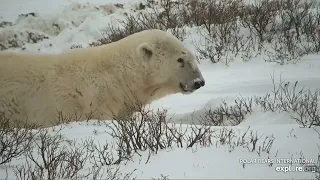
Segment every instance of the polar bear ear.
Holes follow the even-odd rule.
[[[151,58],[153,54],[153,50],[151,46],[147,43],[144,43],[140,44],[137,48],[137,53],[143,57],[147,58],[145,59],[149,59]]]

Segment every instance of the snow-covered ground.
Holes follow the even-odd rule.
[[[141,157],[137,155],[130,161],[125,164],[119,164],[120,172],[129,173],[135,170],[133,176],[139,179],[161,178],[162,175],[170,179],[315,179],[316,173],[305,171],[305,167],[301,163],[276,162],[287,159],[296,160],[301,158],[309,164],[317,163],[319,150],[318,146],[320,142],[319,137],[320,128],[302,128],[296,121],[291,118],[291,114],[287,112],[265,112],[257,108],[252,114],[246,115],[246,119],[238,125],[223,127],[210,127],[214,130],[233,129],[235,137],[231,140],[235,142],[245,133],[248,128],[258,137],[257,147],[263,147],[265,137],[275,137],[270,152],[251,151],[251,145],[247,147],[223,144],[216,139],[209,147],[176,148],[160,150],[157,154],[151,156],[147,164],[145,161],[148,157],[148,152],[143,152]],[[25,51],[53,53],[69,50],[72,44],[81,44],[85,47],[89,42],[99,39],[101,35],[99,30],[107,27],[109,23],[116,23],[116,19],[121,19],[125,12],[134,13],[139,1],[125,0],[58,0],[54,1],[44,0],[0,0],[0,21],[8,21],[17,22],[12,26],[0,28],[0,41],[13,36],[12,33],[26,31],[37,32],[49,37],[35,44],[25,43]],[[189,95],[171,95],[151,104],[150,108],[154,109],[163,108],[169,108],[168,116],[173,116],[171,121],[184,123],[183,128],[187,128],[187,124],[199,122],[194,118],[202,116],[206,109],[218,107],[223,100],[232,104],[238,95],[245,97],[262,96],[273,91],[273,84],[271,80],[273,74],[277,83],[281,75],[282,80],[292,82],[299,81],[298,86],[314,90],[320,86],[320,55],[309,55],[304,57],[296,64],[280,65],[276,63],[266,62],[262,59],[257,58],[247,62],[237,59],[228,66],[221,63],[214,64],[204,60],[200,62],[199,66],[206,81],[206,86]],[[68,139],[83,139],[91,137],[102,143],[113,139],[107,134],[105,126],[96,126],[93,121],[88,123],[71,123],[62,131]],[[186,28],[189,34],[184,43],[195,52],[192,41],[197,41],[198,34],[194,28]],[[6,178],[6,170],[0,166],[0,179]],[[19,14],[25,14],[35,12],[36,16],[18,17]],[[123,8],[117,8],[111,3],[125,3]],[[58,24],[60,28],[56,29],[49,28],[53,23]],[[269,158],[275,161],[272,165],[263,161]],[[9,179],[16,179],[9,168]],[[24,160],[14,160],[12,164],[19,164]],[[250,140],[249,134],[245,139]],[[249,160],[260,161],[253,163]]]

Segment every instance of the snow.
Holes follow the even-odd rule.
[[[148,152],[142,152],[142,156],[135,156],[133,160],[119,165],[121,173],[129,173],[136,169],[133,174],[138,179],[160,178],[162,174],[170,179],[308,179],[315,179],[315,173],[307,172],[276,172],[283,167],[290,167],[289,163],[275,164],[269,168],[269,163],[248,163],[243,166],[242,160],[263,160],[269,157],[274,160],[285,159],[298,159],[302,157],[315,163],[318,161],[319,128],[301,128],[288,112],[264,112],[260,110],[254,110],[252,114],[248,114],[243,122],[236,126],[210,127],[214,130],[233,129],[236,137],[239,137],[249,128],[262,137],[257,143],[262,146],[264,138],[271,136],[275,138],[270,153],[263,152],[259,155],[256,151],[252,152],[247,147],[224,145],[214,142],[210,147],[176,148],[160,150],[157,154],[152,155],[148,163],[144,163],[148,157]],[[168,116],[173,116],[171,122],[177,122],[185,124],[184,129],[189,124],[199,124],[193,117],[200,117],[206,109],[218,107],[224,99],[228,103],[233,103],[237,96],[241,95],[243,97],[262,96],[274,89],[270,76],[274,75],[277,84],[280,79],[292,82],[299,81],[299,87],[305,87],[314,90],[320,86],[320,55],[309,55],[304,57],[296,64],[280,65],[276,63],[265,62],[261,57],[245,62],[235,59],[228,67],[222,63],[214,64],[204,60],[200,62],[199,67],[206,81],[206,85],[190,95],[170,95],[151,104],[149,109],[168,108]],[[0,21],[11,21],[17,23],[10,27],[0,28],[0,40],[12,37],[10,33],[28,30],[45,35],[49,38],[34,44],[26,43],[24,51],[51,53],[57,53],[68,50],[72,44],[87,46],[88,42],[101,38],[100,30],[108,26],[108,23],[117,23],[116,19],[122,19],[124,12],[137,13],[133,11],[139,0],[108,0],[58,0],[54,1],[44,0],[0,0]],[[67,125],[61,125],[66,127],[62,132],[69,139],[83,139],[91,137],[98,142],[112,141],[111,137],[107,134],[105,126],[95,126],[93,120],[87,123],[71,123]],[[186,29],[190,34],[184,43],[195,52],[195,48],[190,42],[200,40],[195,28]],[[118,8],[113,9],[112,3],[125,3],[124,9]],[[37,16],[24,18],[17,15],[35,12]],[[61,28],[57,30],[47,28],[53,23],[57,23]],[[5,177],[5,170],[0,167],[0,177]],[[298,164],[292,164],[291,170],[302,165]],[[14,179],[13,174],[9,172],[9,179]],[[11,164],[18,164],[22,161],[16,160]],[[15,51],[23,51],[20,49],[8,49]],[[97,9],[93,7],[108,7]],[[232,141],[238,141],[235,137]],[[96,130],[96,135],[92,132]]]
[[[62,0],[52,1],[32,0],[21,3],[23,1],[19,0],[14,0],[10,1],[6,0],[2,0],[0,1],[1,5],[0,10],[2,19],[8,21],[14,21],[17,17],[20,14],[24,14],[32,12],[35,12],[40,13],[45,15],[57,13],[67,5],[78,4],[78,3],[83,4],[89,3],[93,5],[103,5],[111,3],[113,4],[118,3],[123,4],[125,3],[129,5],[129,6],[136,3],[143,2],[140,0],[133,0],[129,1],[125,0],[108,0],[106,4],[106,0]]]
[[[315,89],[319,87],[320,81],[319,65],[317,56],[306,56],[303,61],[298,64],[292,65],[287,65],[284,67],[279,66],[278,64],[266,63],[260,61],[240,62],[234,62],[230,67],[225,67],[223,64],[215,65],[205,62],[200,64],[200,68],[203,73],[203,76],[206,81],[206,88],[202,88],[195,92],[191,96],[175,95],[159,100],[152,105],[152,108],[158,108],[162,107],[169,108],[172,113],[178,114],[183,114],[209,106],[214,104],[216,101],[219,105],[222,99],[229,99],[233,101],[235,97],[240,94],[244,97],[250,97],[253,95],[262,95],[272,91],[272,85],[271,76],[275,74],[275,80],[278,81],[281,75],[282,80],[291,81],[299,81],[300,85],[311,89]],[[186,104],[177,104],[178,100],[183,98],[185,102],[191,102]],[[302,72],[297,74],[296,72]]]

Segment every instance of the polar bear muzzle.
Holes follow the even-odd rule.
[[[205,84],[205,80],[197,78],[198,79],[195,79],[187,83],[186,84],[182,83],[179,84],[180,88],[184,94],[185,92],[186,94],[191,93],[200,88],[204,86]]]

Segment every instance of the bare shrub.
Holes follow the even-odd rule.
[[[182,10],[183,1],[175,1],[177,2],[170,0],[159,0],[159,2],[157,6],[152,4],[151,8],[152,10],[150,14],[150,18],[156,18],[155,20],[159,25],[164,27],[166,29],[173,29],[173,31],[178,30],[174,28],[181,28],[184,26],[183,21],[183,16],[181,16]],[[153,14],[154,16],[151,15]]]
[[[165,177],[162,173],[160,178],[152,178],[152,180],[170,180],[168,177],[168,175],[166,176]]]
[[[205,16],[206,11],[205,10],[207,6],[207,4],[205,1],[195,0],[188,0],[184,8],[183,14],[184,16],[184,23],[190,25],[200,26],[203,24],[206,17]]]
[[[227,64],[234,59],[232,58],[237,56],[241,53],[246,52],[248,58],[251,48],[254,44],[250,42],[254,38],[247,37],[243,34],[240,33],[241,28],[240,26],[241,24],[239,20],[245,13],[242,0],[232,1],[228,0],[218,1],[208,0],[196,2],[192,1],[190,3],[191,6],[197,6],[192,9],[189,9],[190,15],[195,14],[197,17],[195,24],[200,24],[201,26],[199,33],[204,39],[203,44],[199,43],[194,43],[194,44],[199,55],[200,59],[204,58],[209,60],[214,63],[219,62],[223,57],[226,64]],[[200,10],[197,9],[201,9],[202,14],[200,16]]]
[[[184,40],[185,35],[185,31],[184,29],[176,28],[169,29],[164,26],[158,22],[156,18],[157,18],[155,14],[148,14],[150,15],[143,14],[140,14],[136,15],[128,15],[126,19],[122,21],[118,20],[121,26],[117,26],[111,25],[105,30],[102,33],[103,37],[95,42],[90,43],[89,46],[99,46],[105,44],[106,44],[117,41],[126,37],[130,35],[144,30],[153,29],[158,29],[166,31],[168,30],[170,32],[180,40]]]
[[[314,11],[315,2],[311,1],[291,0],[283,0],[278,3],[281,10],[279,13],[279,22],[273,24],[271,35],[272,39],[270,39],[272,52],[268,50],[266,52],[267,57],[266,61],[277,62],[283,64],[290,62],[298,62],[301,58],[303,56],[310,53],[318,52],[318,37],[316,34],[316,30],[319,25],[319,23],[317,19],[319,15],[319,11]]]
[[[132,119],[124,120],[120,119],[113,123],[109,126],[112,130],[111,137],[118,139],[118,147],[121,147],[126,154],[130,155],[139,151],[149,150],[152,152],[157,153],[159,149],[163,149],[174,146],[174,144],[180,144],[182,147],[182,140],[183,132],[175,131],[169,129],[166,123],[166,119],[165,112],[159,111],[155,113],[151,113],[150,111],[141,110],[139,116],[132,116]]]
[[[234,105],[228,105],[224,100],[220,106],[214,109],[207,109],[205,113],[201,118],[201,121],[205,123],[209,123],[210,125],[217,126],[231,125],[234,126],[239,124],[245,119],[247,114],[251,114],[253,105],[252,102],[253,102],[253,98],[244,98],[240,96],[241,97],[237,97],[237,101],[236,99]]]
[[[181,10],[181,4],[173,2],[170,0],[160,0],[158,4],[152,3],[148,3],[150,7],[148,11],[138,13],[137,15],[127,15],[125,20],[118,20],[119,26],[111,25],[106,29],[102,33],[103,37],[97,41],[89,44],[91,46],[99,46],[103,44],[106,44],[117,41],[126,37],[130,35],[144,30],[153,29],[158,29],[171,32],[175,36],[180,40],[184,40],[186,35],[185,29],[181,15],[182,10]]]
[[[308,45],[307,43],[306,52],[309,53],[319,53],[320,51],[320,2],[313,4],[314,6],[314,8],[307,13],[306,17],[302,19],[301,26],[301,32],[304,36],[305,34],[305,41],[307,41]]]
[[[229,1],[203,0],[199,1],[189,0],[182,15],[186,17],[185,24],[201,26],[199,33],[205,42],[198,43],[194,43],[200,59],[208,59],[215,63],[223,59],[227,66],[238,54],[245,61],[255,56],[256,50],[258,55],[264,52],[266,56],[265,60],[269,62],[277,62],[281,64],[292,62],[297,63],[305,54],[315,53],[319,53],[320,22],[319,3],[314,1],[286,0],[277,1],[271,0],[259,0],[249,3],[242,1]],[[249,28],[250,32],[249,37],[240,33],[242,29],[241,25],[245,28]]]
[[[260,51],[262,47],[266,37],[265,37],[268,32],[270,31],[269,28],[275,21],[275,19],[279,9],[277,1],[271,0],[258,0],[252,5],[250,5],[246,7],[245,14],[242,19],[242,23],[245,28],[249,28],[251,33],[257,36],[259,40],[258,45],[259,43],[259,49]]]
[[[90,107],[90,111],[84,113],[80,112],[78,108],[73,108],[73,110],[71,112],[67,113],[65,111],[57,109],[55,113],[54,112],[54,117],[51,119],[46,120],[48,121],[52,124],[51,125],[57,126],[55,125],[67,124],[73,122],[79,122],[88,121],[92,119],[93,118],[96,111],[93,107],[91,102],[89,106]],[[77,88],[76,91],[78,91]],[[77,92],[80,93],[82,92]]]
[[[297,40],[300,40],[300,37],[303,32],[302,26],[304,21],[306,20],[311,11],[311,9],[315,2],[311,1],[293,0],[283,0],[279,3],[283,11],[280,12],[281,22],[281,30],[285,32],[289,31],[294,28],[297,38]]]
[[[230,0],[188,0],[186,5],[184,9],[185,23],[187,24],[199,26],[203,26],[208,30],[206,31],[210,32],[211,28],[210,26],[214,24],[220,24],[227,23],[231,21],[233,22],[237,20],[237,18],[242,16],[241,7],[243,3],[242,0],[238,0],[234,1]]]
[[[293,86],[292,85],[290,89],[290,82],[284,82],[280,76],[280,81],[278,85],[277,85],[273,76],[272,75],[273,89],[272,93],[269,93],[262,97],[256,97],[255,100],[255,104],[259,105],[264,111],[270,111],[274,112],[279,111],[277,112],[282,112],[284,111],[289,112],[289,110],[294,110],[294,111],[298,109],[298,104],[300,103],[304,93],[306,92],[303,88],[299,90],[295,89],[297,88],[298,81],[295,82]]]
[[[128,109],[128,107],[134,108],[136,112],[134,115],[115,116],[115,121],[112,121],[108,126],[111,130],[110,134],[116,142],[116,146],[123,152],[122,156],[130,156],[134,154],[140,154],[139,151],[149,151],[149,154],[157,154],[161,150],[168,148],[178,147],[181,148],[186,147],[190,148],[197,144],[204,146],[207,146],[205,139],[210,135],[209,127],[205,126],[196,126],[189,128],[182,125],[170,124],[167,123],[169,119],[167,117],[167,110],[160,111],[160,110],[155,112],[143,107],[140,103],[136,103],[133,105],[128,105],[123,109]]]
[[[271,51],[266,49],[266,54],[268,57],[265,61],[276,62],[283,64],[290,62],[296,63],[300,60],[302,56],[312,53],[319,53],[319,38],[317,34],[317,30],[320,24],[319,18],[320,18],[319,8],[317,3],[313,1],[289,0],[284,0],[278,2],[279,10],[279,21],[273,24],[271,30],[269,34],[268,40],[271,44]]]
[[[269,154],[274,138],[267,136],[261,146],[258,142],[262,137],[262,135],[258,137],[257,133],[252,131],[248,134],[246,133],[242,134],[242,138],[236,138],[238,137],[235,131],[231,129],[229,130],[225,128],[219,133],[219,129],[215,129],[207,123],[203,123],[202,125],[179,125],[166,123],[166,116],[164,111],[158,111],[155,113],[151,111],[140,111],[138,116],[134,116],[133,119],[121,120],[114,121],[107,126],[113,130],[110,134],[116,142],[119,149],[129,155],[138,154],[142,151],[149,151],[149,155],[147,162],[152,154],[155,154],[159,151],[164,149],[178,147],[183,148],[185,147],[195,149],[198,147],[208,147],[218,143],[221,145],[228,145],[231,151],[238,147],[246,148],[252,152],[259,152],[257,153],[265,152]],[[243,113],[247,111],[252,111],[250,105],[246,104],[242,98],[242,102],[237,104],[237,108],[241,108],[240,113],[236,115],[244,119]]]
[[[262,97],[255,97],[255,104],[261,107],[263,111],[284,112],[291,112],[296,113],[290,117],[296,121],[304,127],[320,126],[320,109],[318,105],[319,103],[319,97],[320,93],[319,88],[312,92],[310,89],[308,90],[303,89],[305,88],[297,89],[298,81],[296,81],[292,86],[290,82],[283,82],[280,77],[280,81],[277,86],[274,79],[272,76],[273,86],[273,92],[266,95]]]
[[[274,40],[272,40],[271,45],[271,50],[273,51],[267,50],[266,51],[267,58],[265,58],[265,61],[272,62],[276,62],[282,65],[291,62],[296,63],[300,60],[302,56],[306,55],[307,53],[301,42],[302,41],[298,41],[296,31],[286,31],[288,32],[283,32],[283,34],[281,34],[274,36]]]
[[[124,27],[111,25],[109,27],[102,32],[103,37],[95,42],[90,43],[89,46],[99,46],[104,44],[108,44],[119,40],[124,38],[132,34],[148,29],[148,28],[145,27],[138,24],[138,21],[135,16],[130,15],[123,21],[119,21],[120,25],[121,25]]]
[[[271,77],[273,84],[273,89],[271,93],[268,93],[264,96],[254,96],[249,98],[237,97],[234,104],[229,105],[223,100],[219,107],[206,109],[204,114],[200,116],[200,122],[203,124],[212,126],[223,126],[230,125],[232,126],[240,124],[247,116],[247,115],[252,113],[254,108],[258,107],[265,112],[269,111],[276,112],[287,112],[291,114],[291,118],[295,120],[303,127],[311,127],[320,125],[320,110],[319,106],[320,100],[320,90],[318,89],[312,91],[309,89],[302,88],[298,88],[298,81],[294,82],[294,83],[283,81],[280,76],[280,80],[277,84],[273,76]]]
[[[201,59],[203,58],[208,59],[212,62],[215,63],[219,62],[224,56],[225,59],[225,63],[227,64],[233,59],[229,59],[231,56],[232,51],[236,49],[235,54],[236,54],[242,49],[238,47],[241,46],[242,40],[241,42],[242,37],[239,38],[238,33],[239,35],[239,27],[236,22],[229,22],[231,23],[217,24],[210,25],[210,32],[207,30],[200,30],[200,34],[205,37],[204,42],[204,44],[196,45],[197,52],[198,52]],[[234,45],[236,46],[231,46]],[[236,48],[231,48],[234,47]]]
[[[229,146],[231,152],[237,147],[242,147],[246,148],[252,152],[269,152],[273,141],[266,138],[260,148],[258,141],[263,137],[258,136],[256,132],[245,133],[237,139],[237,135],[233,129],[229,130],[225,129],[217,133],[217,130],[205,124],[201,125],[179,125],[167,123],[167,110],[155,112],[141,108],[137,114],[132,116],[131,119],[118,119],[107,124],[107,133],[110,133],[113,142],[107,142],[104,144],[96,143],[93,138],[78,142],[66,139],[61,132],[62,129],[40,129],[38,135],[32,138],[32,149],[28,149],[24,154],[25,156],[24,163],[15,167],[14,171],[16,178],[25,180],[30,179],[100,179],[104,178],[113,179],[130,178],[133,173],[122,174],[118,165],[122,162],[128,161],[132,159],[132,155],[138,154],[142,151],[149,151],[149,159],[151,155],[161,150],[174,147],[187,148],[207,147],[215,144],[225,145]],[[251,111],[251,105],[245,105],[244,99],[239,98],[239,104],[236,100],[236,107],[245,111]],[[139,107],[141,104],[135,105]],[[91,164],[90,168],[87,164]]]
[[[15,121],[14,120],[7,118],[4,113],[1,113],[0,116],[0,165],[8,163],[12,160],[20,157],[31,148],[31,144],[32,140],[35,135],[36,134],[32,132],[32,129],[22,127],[21,124],[15,123],[15,128],[12,128],[12,121]]]
[[[51,136],[48,130],[41,130],[38,137],[33,139],[35,147],[26,153],[26,157],[24,165],[17,166],[15,173],[18,178],[35,179],[53,179],[66,178],[85,177],[89,175],[80,174],[79,171],[82,170],[88,157],[88,152],[85,151],[85,148],[75,148],[75,144],[71,141],[67,141],[61,134],[58,134],[60,130],[59,129],[56,134],[52,135]]]
[[[306,92],[300,102],[298,107],[295,112],[298,114],[291,117],[294,119],[300,124],[304,127],[309,127],[309,128],[313,126],[319,126],[320,124],[320,115],[319,100],[320,92],[318,88],[315,92],[312,92],[309,90]]]
[[[258,136],[258,132],[251,129],[250,131],[250,128],[252,127],[248,127],[247,130],[241,133],[239,131],[238,134],[235,130],[224,127],[218,130],[213,132],[212,134],[212,138],[216,139],[216,145],[217,147],[221,145],[229,146],[228,147],[230,152],[234,151],[236,147],[241,147],[248,150],[250,152],[257,152],[260,157],[261,153],[270,153],[274,140],[274,136],[265,136],[264,140],[261,145],[261,139],[263,135]]]
[[[14,172],[17,179],[25,180],[34,179],[47,179],[51,180],[56,179],[85,179],[89,178],[96,179],[104,178],[113,179],[121,179],[121,175],[124,178],[129,178],[133,173],[126,174],[122,174],[117,167],[112,167],[112,165],[119,164],[123,159],[119,158],[115,160],[111,153],[113,149],[111,148],[101,148],[101,146],[96,144],[93,139],[88,139],[79,143],[79,142],[66,139],[61,133],[62,128],[51,131],[47,129],[41,129],[38,135],[32,139],[33,147],[25,151],[25,160],[23,164],[15,167]],[[90,169],[88,166],[89,163],[93,165]],[[107,143],[104,147],[110,147]]]
[[[212,133],[213,131],[210,126],[204,125],[200,125],[202,126],[192,126],[188,128],[191,129],[191,133],[188,133],[186,136],[187,146],[188,148],[192,148],[194,146],[199,144],[202,147],[207,147],[212,145]]]
[[[89,162],[95,167],[108,166],[117,165],[124,161],[128,161],[131,160],[132,156],[129,156],[123,153],[121,148],[117,147],[116,147],[108,142],[104,144],[100,144],[99,142],[94,142],[91,138],[83,142],[84,145],[87,149],[87,151],[91,152]]]

